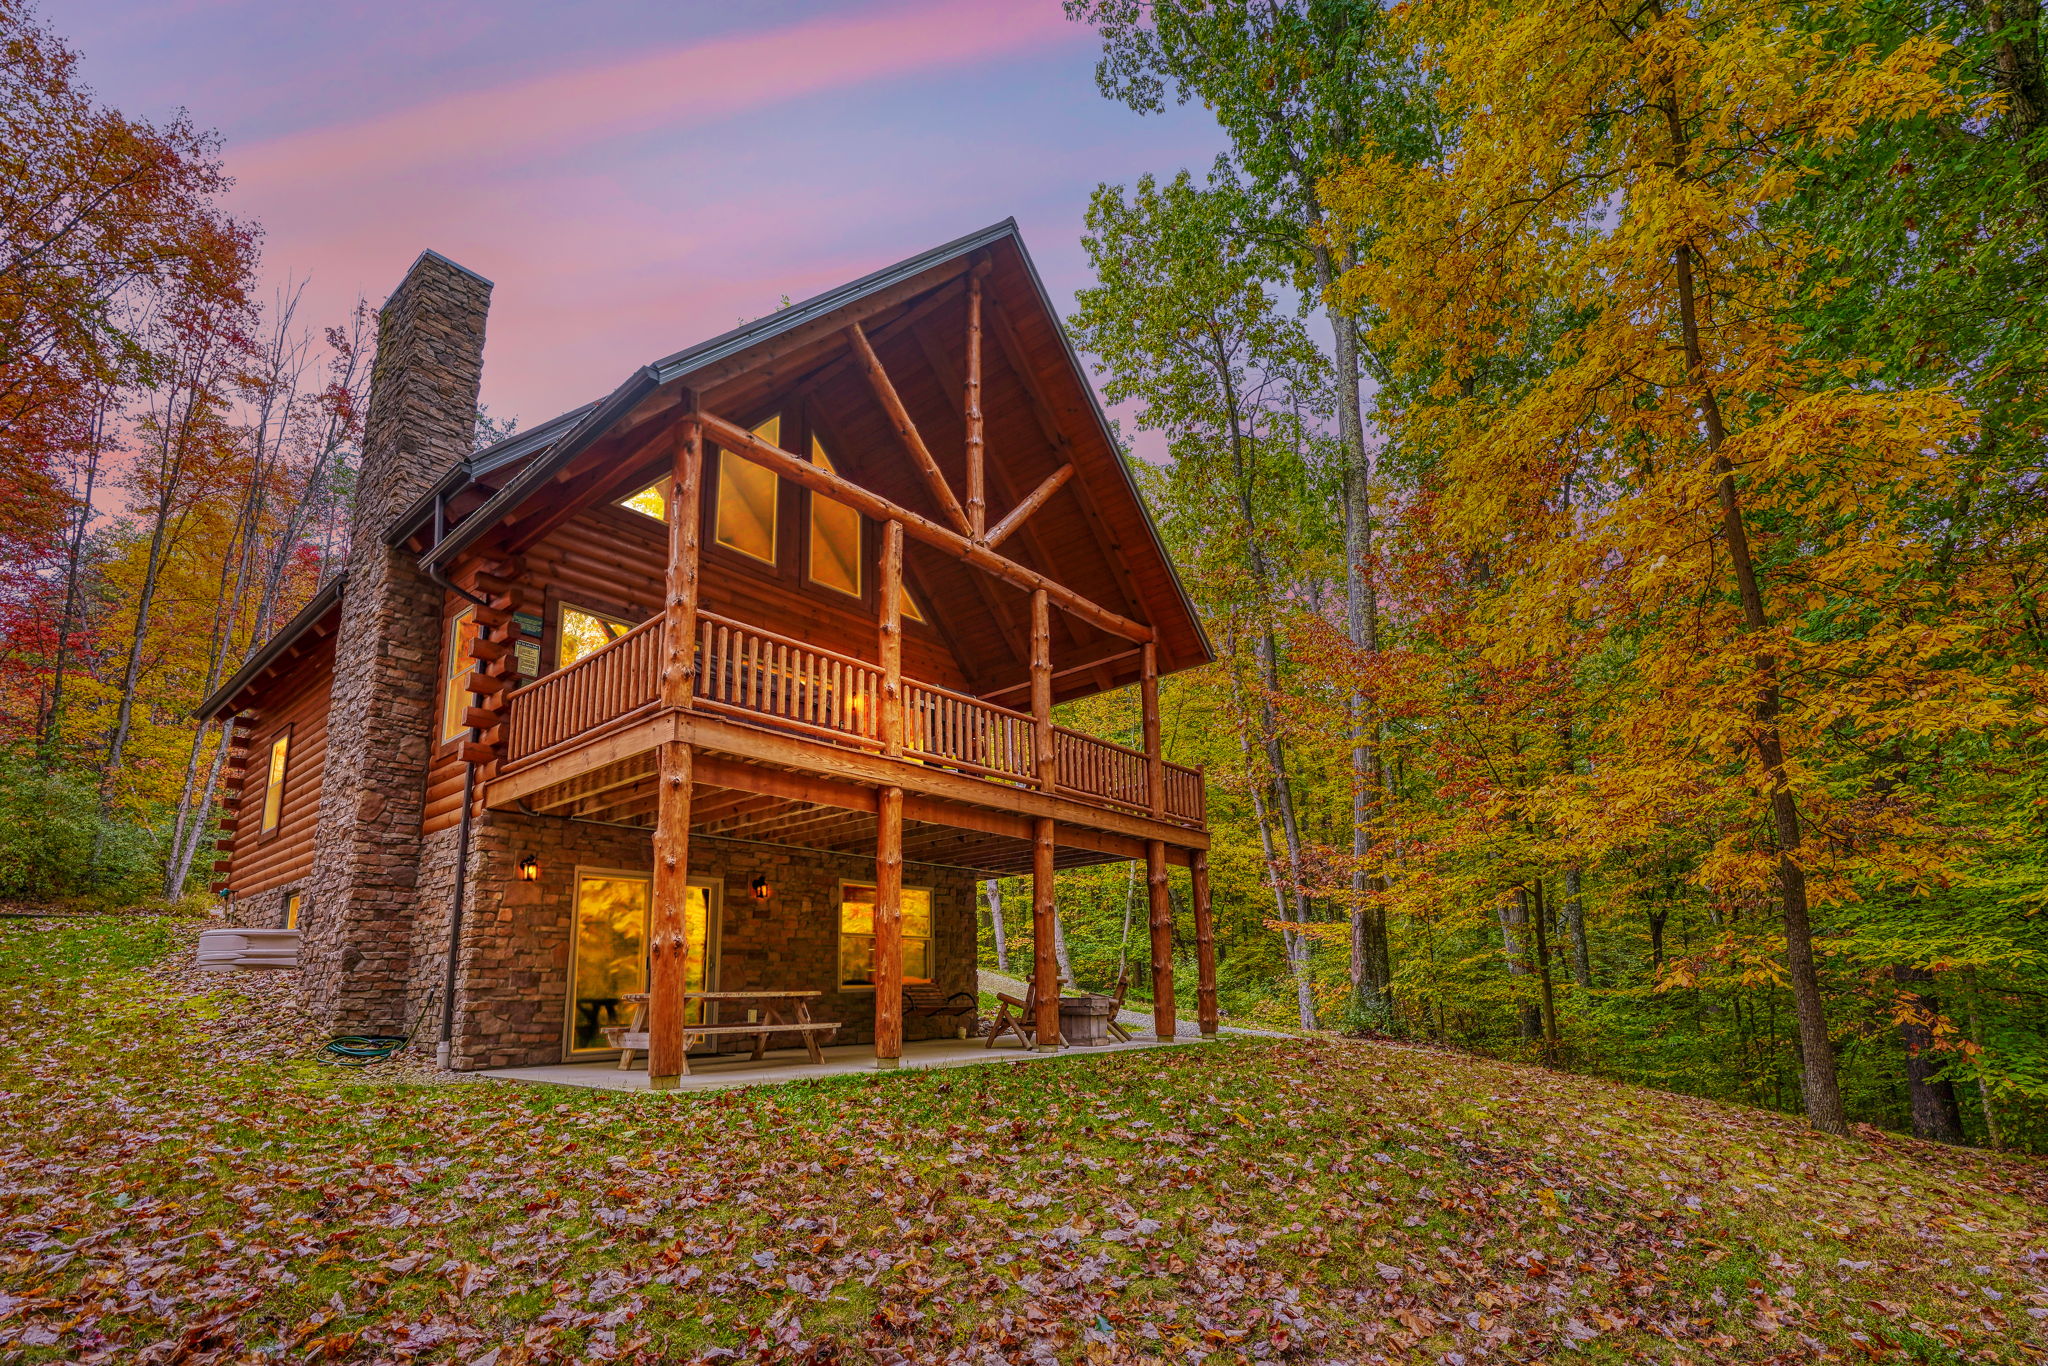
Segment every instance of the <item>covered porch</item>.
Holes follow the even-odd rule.
[[[645,1069],[621,1070],[615,1062],[603,1061],[488,1069],[478,1075],[492,1081],[619,1091],[675,1090],[706,1091],[810,1081],[855,1074],[872,1075],[876,1063],[871,1045],[853,1044],[826,1047],[822,1063],[813,1064],[802,1048],[773,1050],[757,1062],[744,1048],[723,1056],[692,1057],[689,1073],[663,1085],[652,1084]],[[910,1070],[1027,1063],[1059,1056],[1086,1056],[1190,1045],[1197,1041],[1184,1038],[1162,1040],[1139,1037],[1129,1042],[1066,1050],[1064,1054],[1023,1050],[1011,1044],[988,1048],[984,1039],[939,1039],[901,1044],[899,1068]]]

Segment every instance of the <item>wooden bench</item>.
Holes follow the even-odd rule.
[[[928,981],[904,983],[903,998],[906,1014],[930,1019],[951,1020],[960,1037],[965,1037],[966,1026],[961,1017],[971,1017],[978,1013],[979,1003],[977,997],[961,990],[948,994],[937,985]]]
[[[754,1044],[750,1060],[758,1061],[764,1056],[769,1035],[800,1035],[813,1065],[824,1063],[820,1040],[831,1038],[840,1027],[840,1022],[811,1020],[807,998],[818,996],[818,992],[686,992],[685,1000],[754,1003],[764,1016],[762,1020],[713,1023],[686,1023],[681,1027],[683,1052],[680,1062],[682,1074],[689,1074],[688,1049],[696,1040],[725,1036],[753,1036]],[[627,1026],[605,1026],[601,1031],[610,1046],[621,1049],[619,1070],[630,1070],[635,1052],[644,1053],[650,1044],[645,993],[625,996],[620,1000],[633,1006],[633,1018]],[[794,1000],[795,1021],[780,1019],[779,1003]]]

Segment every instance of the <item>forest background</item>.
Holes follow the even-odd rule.
[[[1165,462],[1133,462],[1220,657],[1164,686],[1169,755],[1208,769],[1223,1007],[1237,1021],[1394,1035],[1801,1112],[1827,1132],[1863,1121],[1940,1140],[2037,1149],[2048,1143],[2048,783],[2042,765],[2044,360],[2048,360],[2048,89],[2041,0],[1820,3],[1275,0],[1068,0],[1066,13],[1101,36],[1100,90],[1139,116],[1198,101],[1232,149],[1215,163],[1097,189],[1083,241],[1096,276],[1068,321],[1126,427],[1164,441]],[[224,740],[188,712],[340,564],[375,317],[304,318],[294,287],[258,299],[259,230],[226,212],[219,140],[183,118],[151,125],[98,104],[64,41],[18,0],[0,2],[0,897],[123,905],[204,893]],[[1146,977],[1142,898],[1129,868],[1061,874],[1064,976],[1094,988]],[[987,965],[1030,962],[1020,888],[986,887]],[[1074,703],[1077,725],[1136,735],[1135,697]]]

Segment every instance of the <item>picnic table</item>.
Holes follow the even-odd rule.
[[[824,993],[814,990],[745,990],[737,991],[686,991],[683,1000],[753,1009],[760,1018],[750,1021],[683,1023],[682,1073],[689,1074],[688,1050],[697,1040],[722,1036],[753,1036],[752,1061],[763,1058],[769,1037],[795,1034],[801,1038],[814,1065],[824,1063],[819,1039],[831,1037],[840,1026],[840,1022],[813,1020],[809,1003]],[[632,1019],[627,1025],[603,1028],[607,1042],[621,1050],[619,1070],[630,1070],[634,1053],[648,1048],[647,993],[623,994],[620,1002],[632,1006]]]

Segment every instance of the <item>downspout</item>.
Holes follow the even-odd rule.
[[[466,760],[457,842],[456,862],[445,963],[440,1030],[436,1053],[436,1067],[446,1071],[452,1062],[452,1042],[459,954],[469,862],[476,763]],[[429,550],[427,573],[429,580],[479,607],[489,607],[485,600],[449,581],[439,564],[433,561]],[[445,534],[445,493],[437,491],[434,506],[434,547],[438,547]],[[474,726],[468,731],[471,743],[480,739],[480,733]]]

